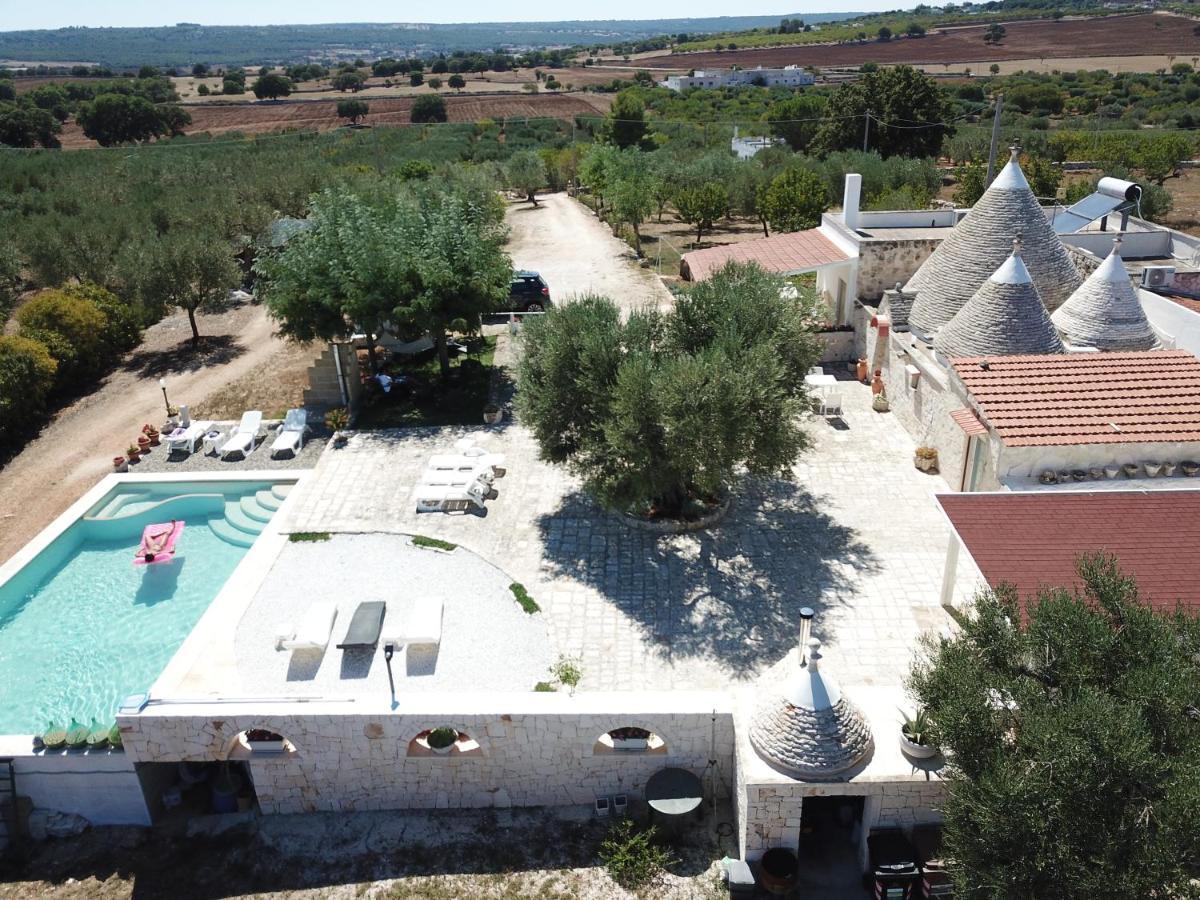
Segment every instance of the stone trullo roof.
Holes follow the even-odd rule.
[[[1013,242],[1012,253],[947,324],[940,329],[933,343],[934,350],[948,357],[1006,356],[1062,353],[1066,349],[1053,325],[1025,264],[1018,240]]]
[[[905,291],[917,294],[909,319],[910,325],[915,332],[930,338],[955,315],[1006,258],[1014,234],[1024,235],[1024,258],[1048,310],[1057,309],[1080,284],[1081,279],[1062,242],[1054,232],[1022,172],[1014,149],[1010,160],[979,200],[919,268],[905,286]]]
[[[1067,342],[1075,346],[1094,347],[1103,351],[1142,351],[1157,348],[1158,340],[1148,320],[1120,256],[1120,239],[1116,238],[1111,252],[1088,278],[1050,318]]]
[[[783,685],[767,692],[754,715],[749,731],[749,739],[756,752],[771,765],[789,775],[808,780],[829,779],[863,761],[873,748],[872,734],[863,716],[842,694],[835,680],[819,670],[820,641],[814,639],[809,641],[808,666],[798,668]]]

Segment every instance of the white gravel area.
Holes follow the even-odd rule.
[[[375,651],[339,651],[335,645],[343,639],[357,604],[378,599],[387,603],[383,637],[397,631],[411,605],[420,597],[441,598],[444,608],[441,647],[415,646],[397,651],[392,661],[396,692],[478,690],[482,684],[495,691],[531,691],[537,681],[549,679],[548,669],[554,657],[543,613],[526,614],[509,589],[513,579],[464,547],[445,552],[414,546],[406,535],[338,534],[325,541],[286,544],[240,622],[236,636],[236,656],[240,689],[248,695],[359,696],[389,691],[382,639]],[[339,607],[329,645],[324,652],[275,650],[280,625],[299,622],[310,604],[333,598]]]

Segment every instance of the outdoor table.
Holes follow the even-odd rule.
[[[811,374],[805,376],[805,384],[807,387],[824,391],[837,384],[837,380],[835,376],[826,374]]]
[[[702,780],[690,771],[681,768],[671,767],[656,772],[647,782],[645,789],[645,797],[653,816],[660,816],[667,825],[680,822],[698,808],[703,802]]]

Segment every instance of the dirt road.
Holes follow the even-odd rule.
[[[271,359],[316,352],[287,345],[272,335],[273,326],[262,307],[247,304],[217,316],[199,318],[201,332],[208,341],[203,351],[193,355],[186,342],[190,334],[185,314],[173,314],[147,330],[143,344],[129,355],[98,389],[61,411],[32,443],[0,470],[0,564],[4,561],[111,470],[111,460],[135,439],[143,422],[161,424],[165,417],[164,401],[157,379],[165,377],[171,402],[201,409],[206,398]]]
[[[539,197],[539,206],[534,207],[527,202],[511,204],[506,215],[511,232],[508,250],[516,268],[539,271],[549,285],[553,301],[560,304],[575,295],[594,293],[611,297],[622,309],[631,310],[650,303],[662,309],[672,305],[672,296],[654,272],[638,266],[628,245],[613,236],[610,229],[585,206],[562,192]]]

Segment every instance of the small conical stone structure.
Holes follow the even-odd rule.
[[[1013,234],[1023,234],[1023,256],[1048,310],[1056,310],[1081,283],[1081,278],[1059,237],[1053,230],[1017,163],[1018,149],[1013,147],[1011,158],[979,200],[919,268],[905,286],[905,292],[917,294],[909,318],[909,326],[920,336],[931,339],[966,303],[1008,256]]]
[[[1100,265],[1050,318],[1066,342],[1074,346],[1095,348],[1104,351],[1142,351],[1155,349],[1159,343],[1133,287],[1120,255],[1120,237],[1113,241],[1113,249]]]
[[[820,640],[808,640],[807,665],[799,667],[779,689],[769,691],[756,710],[749,729],[749,739],[756,752],[771,765],[789,775],[808,780],[820,780],[832,778],[863,761],[872,750],[873,740],[869,726],[859,710],[845,698],[835,680],[820,670]]]
[[[955,316],[939,331],[933,343],[934,350],[949,358],[1064,353],[1065,348],[1045,308],[1022,257],[1021,241],[1013,240],[1011,254]]]

